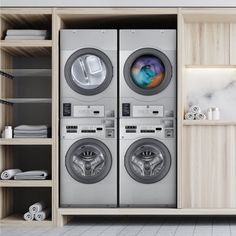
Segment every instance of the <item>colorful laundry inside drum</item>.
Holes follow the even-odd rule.
[[[164,80],[165,74],[165,68],[161,60],[156,57],[152,56],[142,56],[137,59],[136,59],[131,67],[131,77],[134,83],[141,88],[146,89],[152,89],[159,86],[162,81]]]

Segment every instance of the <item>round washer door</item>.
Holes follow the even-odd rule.
[[[104,91],[109,85],[112,79],[113,75],[113,69],[112,64],[110,60],[106,54],[101,51],[97,49],[91,48],[85,48],[78,50],[71,55],[68,59],[65,65],[65,69],[64,74],[67,82],[71,89],[80,94],[85,95],[95,95],[100,93]]]
[[[105,144],[99,140],[90,138],[85,138],[87,139],[82,139],[74,143],[69,149],[66,154],[65,160],[65,164],[68,172],[72,178],[81,183],[90,184],[96,183],[104,179],[108,174],[111,168],[112,164],[112,156],[109,150]]]
[[[125,63],[123,71],[125,80],[129,87],[135,92],[142,95],[154,95],[159,93],[163,91],[167,87],[171,80],[172,76],[172,66],[170,61],[166,55],[162,52],[156,49],[152,48],[143,48],[136,51],[129,56]]]
[[[171,166],[171,156],[169,151],[167,147],[161,142],[157,140],[149,138],[145,138],[137,141],[132,144],[128,149],[125,155],[125,166],[126,170],[131,177],[136,181],[145,184],[149,184],[157,182],[164,178],[168,173]]]

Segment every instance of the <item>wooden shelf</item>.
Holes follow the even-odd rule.
[[[59,208],[58,211],[61,216],[66,215],[71,215],[69,216],[76,215],[124,215],[203,215],[207,214],[212,215],[235,215],[236,213],[236,209],[188,209],[166,208]]]
[[[13,104],[20,103],[26,104],[33,103],[41,103],[39,104],[46,103],[51,103],[52,99],[50,98],[0,98],[0,102],[5,103]]]
[[[52,40],[1,40],[0,43],[0,48],[4,51],[14,56],[37,57],[35,56],[50,56],[51,52],[52,42]]]
[[[236,65],[186,65],[185,68],[188,69],[236,69]]]
[[[219,125],[224,126],[236,125],[236,121],[232,121],[216,120],[218,121],[210,120],[183,120],[182,124],[186,126],[196,126],[194,125],[203,126],[218,126],[216,125],[221,126]]]
[[[27,69],[4,69],[0,70],[0,76],[2,71],[6,76],[8,75],[13,78],[24,77],[30,77],[34,78],[35,77],[39,77],[46,78],[51,76],[52,72],[52,70],[50,69],[29,69],[25,68]]]
[[[52,47],[52,40],[1,40],[0,43],[1,47],[25,47],[29,48],[34,47]]]
[[[22,225],[26,226],[29,225],[33,227],[34,226],[52,226],[53,224],[51,218],[47,219],[43,221],[35,221],[37,220],[29,221],[25,221],[23,218],[23,214],[17,213],[4,218],[0,221],[0,226],[1,224],[6,225]]]
[[[52,138],[19,138],[5,139],[1,138],[0,141],[0,145],[50,145],[54,142],[52,142]]]
[[[0,187],[52,187],[52,180],[0,180]]]

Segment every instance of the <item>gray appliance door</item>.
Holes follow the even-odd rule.
[[[126,82],[131,89],[135,92],[142,95],[154,95],[159,93],[163,91],[167,87],[171,80],[172,76],[172,66],[170,61],[168,57],[162,52],[156,49],[150,48],[143,48],[136,51],[129,56],[125,63],[123,71],[124,77]]]
[[[80,94],[89,96],[98,94],[104,91],[108,87],[111,82],[113,75],[113,67],[111,62],[109,58],[106,54],[99,50],[94,48],[84,48],[78,50],[71,55],[66,62],[64,72],[65,78],[67,82],[71,89]]]
[[[137,141],[132,144],[128,149],[125,155],[124,163],[126,170],[131,177],[136,181],[145,184],[149,184],[157,182],[164,178],[168,173],[171,166],[171,156],[169,151],[167,147],[161,142],[157,140],[149,138],[145,138]]]
[[[99,182],[105,178],[108,174],[111,168],[112,164],[112,156],[109,150],[105,144],[99,140],[90,138],[89,138],[79,140],[72,145],[69,149],[66,154],[65,160],[65,164],[68,172],[72,178],[81,183],[87,184],[91,184]]]

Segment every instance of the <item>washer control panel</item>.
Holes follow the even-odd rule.
[[[154,136],[158,138],[164,138],[162,139],[169,138],[175,138],[175,133],[176,135],[175,128],[175,120],[173,119],[162,119],[156,120],[156,121],[152,119],[148,120],[139,119],[135,120],[130,119],[128,120],[121,120],[120,123],[120,135],[121,139],[131,139],[136,138],[142,136]],[[145,123],[147,124],[142,124]]]
[[[92,121],[83,122],[83,124],[75,124],[75,122],[68,124],[70,122],[67,122],[67,124],[62,124],[61,127],[61,137],[64,139],[75,139],[83,136],[91,137],[91,136],[103,138],[115,138],[116,136],[115,120],[109,119],[102,119],[99,123],[101,124],[96,124],[96,122]]]

